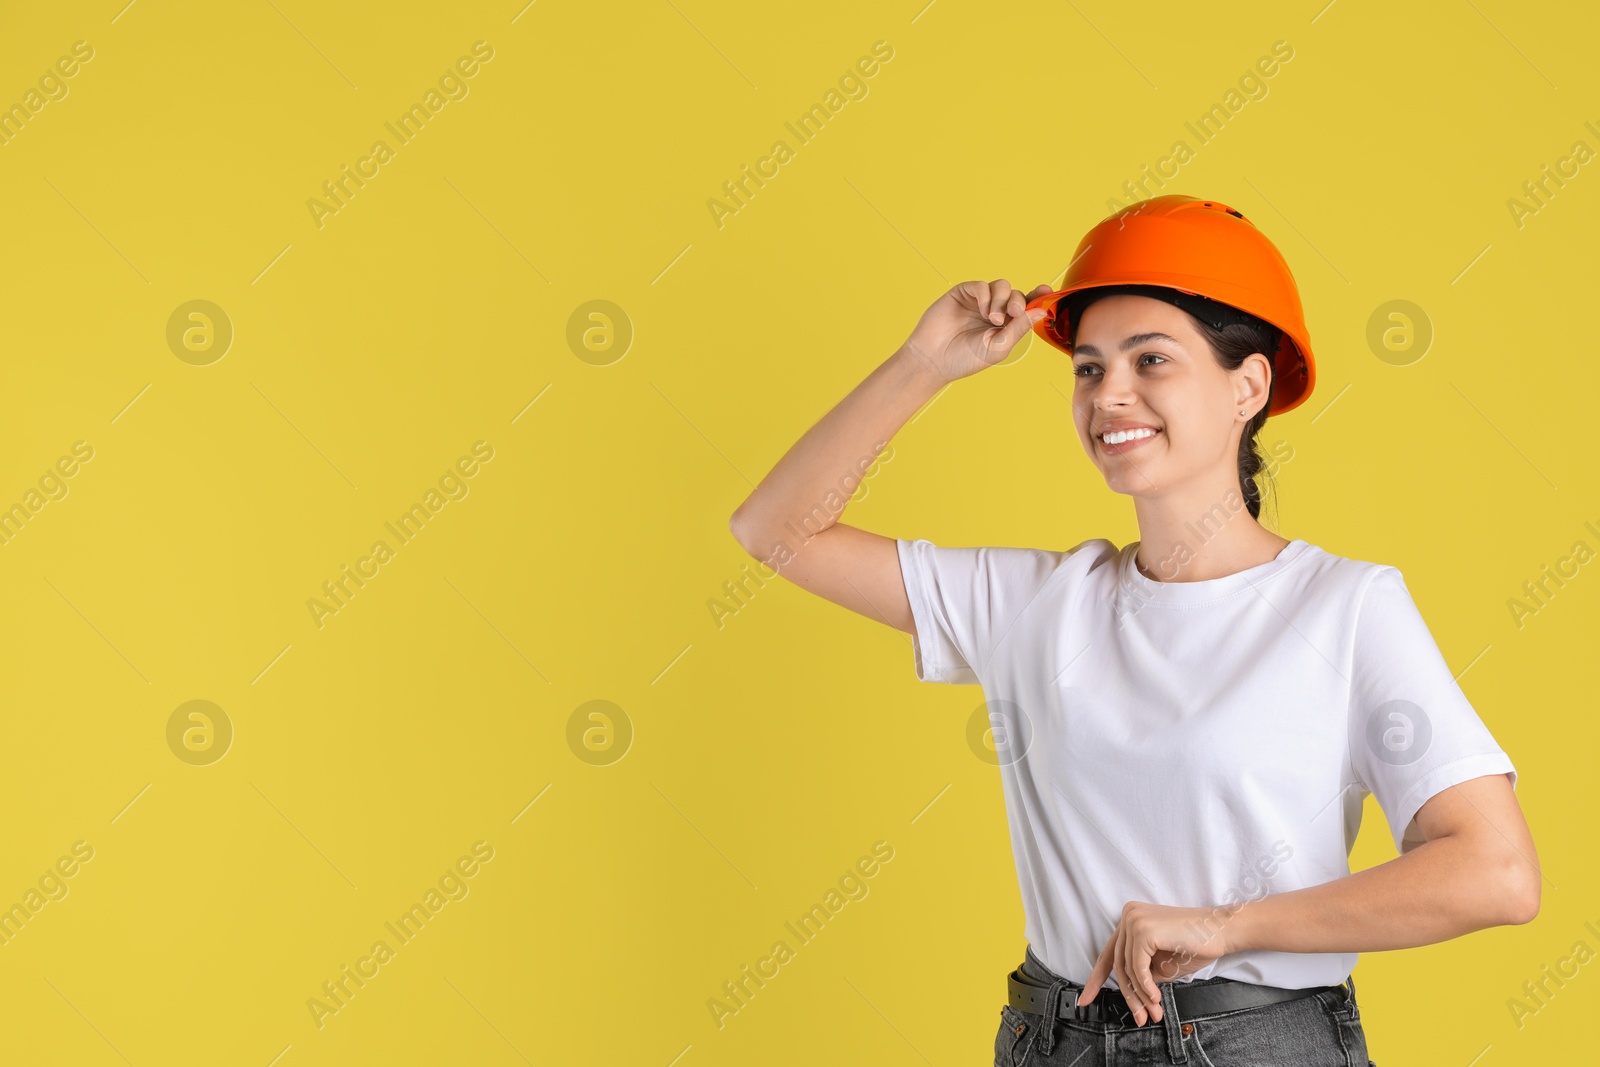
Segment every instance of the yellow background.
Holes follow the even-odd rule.
[[[1366,954],[1355,973],[1377,1063],[1551,1063],[1590,1048],[1600,980],[1587,966],[1519,1029],[1507,1004],[1600,927],[1593,835],[1595,574],[1589,566],[1519,629],[1507,602],[1600,524],[1590,433],[1598,375],[1590,330],[1600,175],[1590,162],[1519,226],[1507,203],[1600,126],[1591,13],[1504,4],[1035,5],[661,2],[351,5],[110,2],[15,6],[0,34],[0,104],[20,101],[80,39],[94,54],[0,151],[5,214],[0,506],[20,502],[79,440],[94,453],[0,550],[7,702],[0,903],[20,902],[79,840],[94,854],[0,951],[0,1060],[34,1064],[624,1063],[628,1064],[988,1063],[1007,971],[1022,957],[1022,919],[997,772],[966,743],[980,689],[918,684],[908,637],[772,580],[719,623],[711,605],[752,563],[728,534],[728,515],[797,437],[896,348],[931,301],[960,280],[1005,277],[1022,289],[1060,277],[1080,236],[1181,138],[1195,154],[1164,187],[1236,206],[1280,246],[1299,278],[1320,373],[1312,399],[1262,432],[1294,450],[1278,473],[1275,529],[1339,554],[1398,565],[1463,687],[1515,763],[1546,878],[1538,920],[1411,951]],[[1093,536],[1136,539],[1130,502],[1107,491],[1075,441],[1068,370],[1043,344],[940,395],[904,432],[843,520],[896,537],[1063,548]],[[894,858],[721,1029],[706,1006],[881,839]],[[306,606],[480,440],[494,459],[320,629]],[[320,1029],[306,1006],[480,840],[494,857]],[[220,306],[235,334],[223,358],[193,366],[167,345],[168,318],[191,299]],[[234,733],[224,758],[196,767],[168,747],[168,720],[191,699],[217,704]],[[1422,308],[1435,334],[1423,358],[1386,362],[1368,343],[1369,319],[1392,299]],[[623,759],[598,767],[570,740],[572,715],[593,699],[615,703],[633,738]],[[494,54],[406,145],[385,130],[481,39]],[[880,41],[894,54],[806,145],[786,130]],[[1225,98],[1280,39],[1294,52],[1208,144],[1185,126]],[[568,320],[593,299],[620,307],[634,333],[626,353],[574,350]],[[320,228],[306,204],[381,138],[395,155]],[[707,203],[783,139],[793,158],[720,227]],[[1380,812],[1370,799],[1355,868],[1393,855]]]

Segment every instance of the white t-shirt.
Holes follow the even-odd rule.
[[[1366,794],[1377,796],[1397,848],[1416,811],[1435,793],[1478,776],[1517,772],[1458,686],[1395,567],[1339,557],[1296,538],[1272,561],[1218,579],[1157,583],[1133,564],[1137,547],[1094,538],[1064,552],[1008,547],[939,547],[926,540],[897,540],[898,554],[916,629],[913,647],[919,681],[982,685],[995,739],[1029,945],[1052,972],[1083,983],[1130,899],[1180,907],[1216,907],[1326,882],[1347,875]],[[1289,988],[1340,984],[1352,972],[1358,954],[1257,951],[1227,955],[1178,981],[1220,977]]]

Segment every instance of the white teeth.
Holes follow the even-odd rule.
[[[1154,435],[1156,431],[1149,429],[1139,429],[1134,431],[1108,433],[1102,436],[1102,440],[1107,444],[1118,444],[1129,440],[1140,439]]]

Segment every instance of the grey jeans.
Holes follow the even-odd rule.
[[[1172,983],[1157,983],[1162,995],[1163,1019],[1159,1024],[1147,1019],[1146,1025],[1056,1019],[1047,1035],[1045,1016],[1003,1005],[995,1046],[995,1067],[1143,1067],[1166,1064],[1212,1067],[1377,1067],[1369,1058],[1351,976],[1340,989],[1268,1005],[1182,1018],[1176,1008]],[[1060,1003],[1072,1003],[1083,986],[1050,972],[1028,948],[1021,968],[1031,979],[1060,986]],[[1195,984],[1215,984],[1229,980],[1212,978]]]

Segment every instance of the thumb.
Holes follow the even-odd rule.
[[[1046,315],[1046,311],[1041,308],[1027,310],[1009,321],[1002,330],[998,339],[999,343],[1008,350],[1021,341],[1022,337],[1031,330],[1036,323]]]

